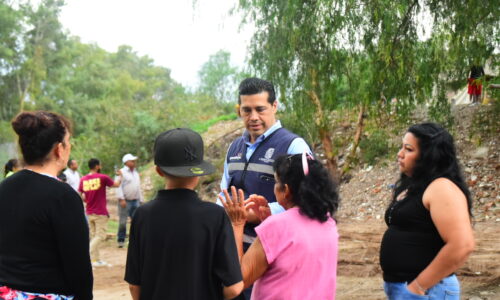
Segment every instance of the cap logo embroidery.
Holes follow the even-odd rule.
[[[184,148],[185,154],[185,159],[188,161],[193,161],[197,159],[197,157],[192,148],[190,147],[186,147]]]
[[[203,170],[202,169],[197,167],[194,167],[189,170],[194,174],[199,175],[199,174],[203,174]]]

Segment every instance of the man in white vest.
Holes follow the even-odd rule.
[[[143,200],[143,197],[141,191],[140,178],[139,173],[136,168],[136,163],[137,157],[129,153],[124,155],[122,159],[124,166],[121,170],[122,174],[122,181],[120,187],[115,191],[118,199],[118,206],[119,224],[117,236],[118,247],[120,248],[124,247],[126,236],[126,228],[128,217],[132,218],[137,208]]]
[[[65,174],[66,178],[66,183],[70,185],[74,190],[78,192],[78,189],[81,176],[78,171],[78,164],[76,160],[74,159],[69,159],[69,160],[67,164],[67,168],[63,173]]]

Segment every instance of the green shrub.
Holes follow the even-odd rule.
[[[237,117],[236,113],[229,113],[231,114],[222,115],[202,122],[196,123],[195,124],[191,126],[191,129],[201,134],[207,131],[209,127],[215,124],[220,121],[235,120]]]
[[[449,130],[452,130],[454,121],[453,116],[451,112],[451,105],[447,99],[445,93],[445,89],[440,87],[437,98],[431,101],[428,110],[429,121],[435,122],[440,124]]]
[[[381,130],[374,130],[368,137],[361,140],[359,145],[362,154],[362,158],[364,162],[370,165],[375,165],[379,158],[386,156],[389,152],[390,149],[389,144],[389,137],[385,131]]]
[[[10,142],[14,142],[16,141],[16,137],[14,132],[10,123],[10,121],[0,120],[0,144]]]

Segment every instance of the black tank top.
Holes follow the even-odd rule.
[[[421,195],[410,195],[398,201],[393,202],[386,211],[385,216],[385,221],[388,226],[381,243],[380,256],[380,262],[383,273],[383,279],[387,282],[410,282],[417,277],[420,272],[427,267],[444,245],[444,243],[431,219],[430,212],[424,207]]]

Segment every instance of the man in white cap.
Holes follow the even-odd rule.
[[[120,248],[124,247],[126,236],[126,228],[128,217],[133,217],[136,209],[143,200],[141,189],[139,173],[136,168],[136,163],[137,157],[129,153],[123,156],[122,161],[125,166],[121,169],[122,175],[122,181],[120,186],[117,190],[116,193],[118,200],[118,206],[119,224],[117,236],[118,246]]]

